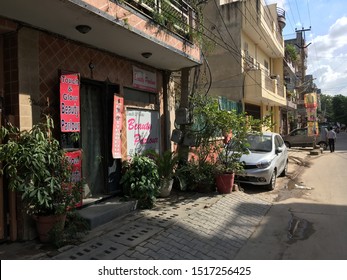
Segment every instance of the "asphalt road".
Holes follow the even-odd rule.
[[[332,153],[328,150],[322,154],[311,158],[309,162],[309,168],[305,168],[301,174],[291,183],[289,188],[278,191],[273,205],[246,244],[239,252],[235,259],[260,260],[277,260],[281,259],[294,260],[347,260],[347,254],[347,167],[347,133],[342,132],[337,135],[336,151]]]

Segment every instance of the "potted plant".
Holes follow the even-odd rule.
[[[150,157],[155,161],[157,168],[160,181],[159,184],[159,197],[168,197],[171,192],[174,179],[175,173],[179,160],[178,155],[174,152],[167,150],[161,154],[160,154],[153,150],[149,150],[144,154]]]
[[[56,223],[60,223],[63,228],[67,210],[73,208],[80,197],[80,188],[71,181],[71,175],[72,165],[65,156],[57,140],[53,138],[52,133],[54,126],[52,118],[47,115],[45,121],[33,126],[31,130],[26,130],[20,131],[20,129],[10,124],[1,128],[1,136],[4,141],[0,145],[0,161],[4,164],[0,170],[8,179],[9,189],[19,192],[27,213],[33,217],[36,222],[40,240],[44,242],[48,241],[48,233]],[[43,222],[44,229],[41,228]]]
[[[138,204],[139,208],[152,208],[154,205],[157,196],[159,192],[159,176],[157,166],[154,160],[148,156],[135,154],[130,160],[123,162],[123,174],[120,183],[123,187],[123,191],[125,195],[138,200]]]

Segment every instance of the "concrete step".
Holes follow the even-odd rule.
[[[123,201],[118,197],[115,198],[111,198],[103,200],[102,201],[87,205],[87,206],[81,209],[77,210],[77,213],[86,220],[88,224],[90,229],[95,228],[123,215],[127,214],[136,209],[136,200],[130,201]]]

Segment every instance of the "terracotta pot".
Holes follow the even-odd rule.
[[[216,179],[217,191],[222,194],[232,193],[234,182],[234,173],[231,174],[221,174],[216,177]]]
[[[50,241],[49,238],[50,231],[55,227],[57,227],[57,230],[63,230],[65,225],[66,218],[66,214],[59,214],[61,215],[40,216],[35,216],[34,219],[36,223],[36,228],[39,236],[39,240],[43,243],[46,243]]]

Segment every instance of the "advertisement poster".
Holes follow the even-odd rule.
[[[82,178],[82,152],[81,150],[78,150],[74,151],[69,151],[65,153],[65,155],[72,164],[72,182],[81,182]],[[82,192],[81,195],[81,200],[77,202],[76,207],[78,207],[82,206]]]
[[[317,117],[317,109],[315,108],[306,108],[307,118],[307,120],[311,122],[315,122]]]
[[[309,93],[304,95],[304,102],[305,108],[317,108],[318,104],[317,98],[317,94],[315,93]]]
[[[122,128],[123,120],[123,114],[124,100],[122,97],[114,96],[114,103],[113,118],[113,122],[112,143],[112,155],[114,159],[121,158],[121,148],[122,144],[121,137]]]
[[[80,78],[78,73],[73,74],[62,74],[60,77],[60,117],[61,123],[60,122],[61,132],[80,132]]]
[[[308,136],[314,136],[319,134],[319,131],[318,122],[308,122],[307,125],[307,130]]]
[[[130,157],[137,153],[140,154],[144,151],[150,149],[157,150],[155,151],[159,152],[160,145],[160,131],[159,112],[155,111],[151,111],[139,110],[128,109],[126,113],[127,139],[127,153],[128,157]]]
[[[134,66],[133,69],[133,86],[139,89],[155,92],[157,92],[157,84],[156,73],[154,72],[147,71]]]

